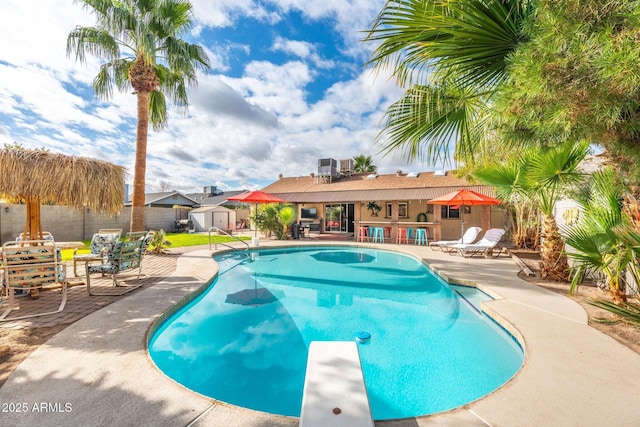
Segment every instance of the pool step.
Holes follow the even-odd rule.
[[[346,341],[312,341],[309,348],[300,420],[299,427],[336,427],[340,426],[357,427],[374,427],[357,346],[356,342]]]

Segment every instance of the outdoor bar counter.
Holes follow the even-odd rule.
[[[381,221],[373,220],[356,220],[354,223],[354,241],[358,241],[361,226],[373,226],[385,228],[389,229],[389,234],[385,234],[385,242],[388,238],[390,243],[395,243],[398,231],[398,228],[411,228],[412,232],[411,237],[415,236],[415,230],[419,228],[423,228],[427,229],[428,237],[431,240],[440,240],[441,230],[441,224],[433,222],[400,221],[394,220]]]

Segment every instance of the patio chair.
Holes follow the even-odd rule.
[[[430,242],[429,247],[433,250],[435,250],[434,247],[440,248],[441,251],[444,251],[444,248],[448,248],[452,245],[459,244],[472,244],[478,237],[483,228],[480,227],[469,227],[465,232],[461,239],[455,240],[445,240]]]
[[[451,250],[450,254],[457,253],[465,257],[469,257],[481,253],[487,258],[493,256],[494,249],[499,248],[498,256],[501,253],[502,249],[498,244],[505,231],[505,229],[493,228],[488,230],[487,230],[483,237],[477,242],[473,244],[458,244],[450,245]]]
[[[89,295],[96,295],[117,296],[125,294],[141,286],[143,283],[132,285],[127,284],[118,280],[117,275],[121,272],[140,268],[142,253],[141,249],[144,241],[142,239],[125,241],[115,243],[113,247],[106,252],[106,261],[99,264],[90,264],[96,260],[85,260],[86,284]],[[100,293],[92,292],[90,274],[98,272],[112,275],[112,283],[114,287],[122,287],[127,288],[122,291],[117,293],[112,292],[104,293]]]
[[[106,252],[113,247],[113,246],[120,238],[120,233],[115,230],[115,233],[95,233],[92,237],[90,245],[90,252],[86,254],[77,254],[78,249],[74,249],[73,254],[73,273],[77,278],[77,262],[84,262],[88,260],[96,261],[106,259]]]
[[[10,321],[58,313],[62,311],[66,305],[67,295],[66,271],[57,254],[55,242],[51,240],[27,240],[19,242],[8,242],[3,245],[2,255],[4,274],[4,283],[7,287],[8,299],[7,309],[0,316],[0,321]],[[61,301],[57,310],[25,315],[8,319],[6,318],[15,308],[15,289],[30,290],[49,288],[61,288]]]

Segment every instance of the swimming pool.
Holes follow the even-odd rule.
[[[248,252],[236,252],[215,257],[221,272],[211,287],[168,319],[154,332],[149,344],[150,355],[159,368],[176,381],[195,391],[225,402],[275,414],[299,416],[309,342],[316,340],[354,340],[359,331],[371,333],[370,341],[358,345],[373,416],[377,420],[412,417],[448,410],[482,397],[506,382],[522,366],[523,352],[512,338],[479,310],[479,302],[490,297],[474,289],[448,285],[416,258],[392,251],[342,246],[313,246],[293,248],[252,250]]]

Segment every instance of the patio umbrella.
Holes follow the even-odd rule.
[[[113,215],[119,214],[124,205],[124,168],[107,162],[88,158],[70,156],[41,150],[32,150],[20,148],[0,148],[0,197],[11,203],[25,202],[27,215],[24,233],[28,233],[31,239],[40,239],[42,235],[40,208],[41,203],[69,206],[80,209],[87,208]]]
[[[285,203],[286,201],[270,194],[257,190],[253,191],[249,191],[235,196],[228,197],[227,200],[251,203],[256,203],[256,213],[257,211],[257,203]],[[254,230],[254,236],[257,236],[257,226]]]
[[[430,200],[426,203],[430,204],[452,206],[460,205],[461,231],[461,238],[464,234],[464,206],[483,205],[497,205],[501,203],[501,201],[492,197],[484,195],[468,189],[461,189]]]

